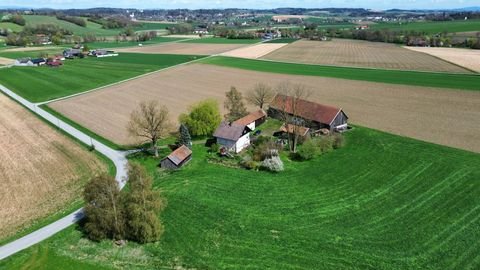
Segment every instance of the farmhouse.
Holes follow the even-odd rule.
[[[249,132],[253,131],[248,126],[232,123],[226,122],[222,122],[213,135],[216,139],[219,146],[226,148],[226,150],[238,153],[250,145],[250,135]]]
[[[178,148],[169,155],[160,161],[160,166],[163,168],[175,170],[180,168],[191,160],[192,155],[192,151],[187,147],[184,145]]]
[[[96,50],[91,50],[88,55],[91,56],[99,57],[103,57],[118,56],[114,51],[103,49],[98,49]]]
[[[34,64],[32,63],[30,58],[19,58],[21,59],[16,59],[14,65],[17,66],[31,66]]]
[[[278,94],[271,103],[268,110],[268,115],[273,118],[282,119],[282,114],[287,113],[291,116],[295,115],[297,122],[301,122],[302,125],[305,125],[315,130],[326,128],[331,132],[332,131],[345,130],[348,126],[348,116],[344,113],[342,109],[326,105],[316,103],[301,99],[296,100],[292,97]],[[293,108],[297,108],[295,113]]]
[[[83,57],[82,51],[79,49],[75,49],[71,48],[63,51],[63,56],[66,58],[73,59],[71,58],[78,57]]]
[[[246,126],[252,130],[253,131],[257,127],[264,123],[268,114],[262,109],[251,113],[246,116],[239,119],[233,122],[234,124],[239,125]]]

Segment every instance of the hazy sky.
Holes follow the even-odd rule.
[[[60,8],[66,8],[113,7],[154,9],[165,8],[163,9],[186,8],[194,9],[203,8],[226,8],[230,7],[247,8],[254,8],[297,7],[315,8],[328,7],[357,7],[377,9],[389,9],[394,8],[415,9],[413,8],[424,9],[457,8],[461,7],[480,6],[480,0],[240,0],[147,0],[51,0],[0,0],[0,6],[32,7],[35,8],[43,7]]]

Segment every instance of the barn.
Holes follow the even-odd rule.
[[[348,117],[341,108],[325,105],[301,99],[296,100],[292,97],[278,94],[270,104],[268,111],[270,117],[282,120],[282,116],[286,112],[292,117],[294,113],[296,114],[297,122],[302,122],[298,124],[304,125],[314,130],[327,129],[331,132],[334,131],[343,130],[348,128]],[[297,108],[296,113],[293,108]]]
[[[161,167],[166,169],[175,170],[180,168],[190,161],[192,156],[192,152],[189,148],[184,145],[182,145],[182,146],[173,151],[170,155],[161,160],[160,165]]]
[[[252,130],[248,127],[244,125],[241,125],[233,123],[226,122],[222,122],[213,135],[216,139],[219,146],[224,147],[229,151],[237,153],[241,152],[243,149],[247,148],[250,144],[250,133]]]
[[[259,110],[251,113],[235,121],[234,124],[246,126],[252,130],[254,130],[259,126],[265,122],[267,115],[267,113],[263,110],[261,109]]]

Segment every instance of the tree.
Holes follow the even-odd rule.
[[[114,178],[108,175],[100,175],[92,178],[85,188],[83,196],[86,203],[84,210],[86,219],[86,222],[84,227],[86,233],[90,239],[97,241],[108,238],[116,240],[122,239],[124,236],[124,213],[120,198],[120,189]]]
[[[142,138],[151,142],[152,147],[154,151],[155,157],[159,157],[158,151],[157,142],[166,135],[170,127],[170,124],[168,116],[168,109],[164,106],[160,106],[158,102],[154,101],[142,102],[139,104],[139,108],[131,113],[130,120],[127,127],[128,133],[132,136]]]
[[[221,122],[221,116],[219,111],[218,104],[216,100],[209,99],[196,104],[192,106],[187,114],[183,114],[179,117],[180,123],[184,123],[193,136],[211,136]]]
[[[298,143],[300,139],[300,135],[301,127],[307,125],[306,120],[299,116],[306,112],[307,108],[303,108],[300,101],[306,99],[310,96],[310,92],[304,85],[300,84],[291,84],[288,82],[280,84],[277,88],[277,92],[282,95],[281,105],[280,103],[282,114],[282,120],[285,126],[291,125],[292,127],[291,133],[288,133],[288,142],[289,148],[291,152],[296,153]],[[286,110],[288,106],[289,110]]]
[[[186,125],[185,124],[181,124],[179,130],[179,143],[180,145],[184,145],[191,149],[192,147],[192,143],[190,134],[188,129]]]
[[[162,225],[158,216],[159,212],[163,209],[163,202],[159,193],[152,190],[152,178],[147,173],[144,168],[136,164],[130,164],[128,176],[129,182],[130,192],[126,194],[125,203],[127,232],[129,239],[142,243],[153,242],[159,240],[164,230]]]
[[[226,98],[224,105],[225,109],[229,110],[227,115],[225,115],[226,120],[232,122],[239,119],[244,116],[248,114],[247,110],[243,101],[243,97],[241,92],[239,92],[236,88],[232,86],[230,90],[231,91],[226,92]]]
[[[257,106],[261,109],[263,109],[264,105],[268,103],[274,98],[275,94],[272,88],[269,86],[263,83],[259,83],[255,85],[253,89],[248,92],[246,96],[246,100],[253,105]]]

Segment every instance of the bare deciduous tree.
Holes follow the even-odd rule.
[[[226,120],[232,122],[243,117],[244,116],[248,114],[246,107],[243,101],[243,97],[241,92],[239,92],[236,88],[232,86],[230,90],[231,91],[226,92],[226,99],[224,103],[224,107],[228,110],[228,114],[226,115],[225,116]]]
[[[288,82],[285,82],[278,85],[276,89],[281,98],[281,102],[280,107],[282,116],[282,120],[284,124],[287,131],[288,144],[291,152],[296,153],[302,127],[308,126],[307,119],[300,117],[305,113],[308,108],[303,108],[300,101],[307,99],[311,95],[311,91],[306,88],[304,84],[292,84]],[[292,129],[290,133],[289,124]]]
[[[165,106],[161,106],[157,101],[150,101],[148,102],[143,102],[139,104],[139,108],[131,113],[130,120],[127,127],[129,135],[132,136],[142,138],[146,141],[150,141],[156,157],[159,157],[157,144],[158,140],[164,137],[168,133],[170,126],[168,115],[168,110]]]
[[[251,104],[257,106],[261,109],[274,98],[275,94],[274,90],[268,85],[263,83],[257,83],[254,87],[253,89],[248,92],[247,91],[246,100]]]

